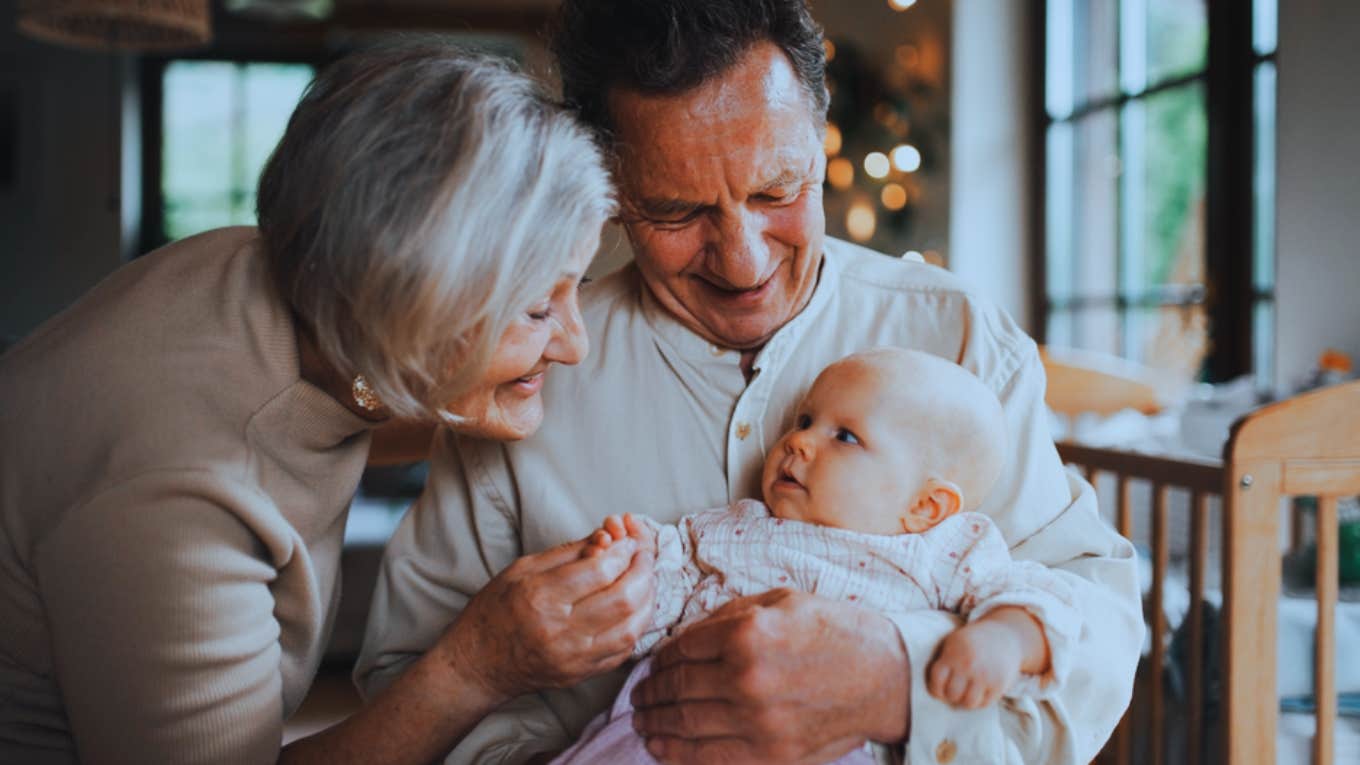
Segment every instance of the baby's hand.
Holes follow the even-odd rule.
[[[1005,625],[984,618],[959,628],[945,637],[935,658],[927,670],[927,687],[931,695],[958,708],[977,709],[993,703],[1019,679],[1023,658],[1022,649],[1012,630]]]
[[[654,548],[656,544],[656,534],[637,521],[628,513],[621,515],[611,515],[606,518],[601,527],[587,538],[587,544],[582,553],[582,557],[594,557],[610,547],[613,543],[631,537],[640,545],[647,545]]]

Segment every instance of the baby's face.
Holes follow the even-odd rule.
[[[926,481],[920,457],[925,440],[903,410],[890,377],[864,363],[842,361],[822,372],[797,410],[794,427],[778,440],[767,457],[761,482],[765,500],[774,516],[875,534],[896,534],[904,532],[901,518]],[[916,384],[920,381],[897,381],[897,385]]]

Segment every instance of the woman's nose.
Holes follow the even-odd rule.
[[[576,301],[572,299],[566,310],[560,312],[549,343],[544,355],[548,360],[567,365],[575,365],[585,358],[589,351],[589,339],[583,324]]]

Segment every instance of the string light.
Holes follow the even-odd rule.
[[[831,185],[838,190],[848,189],[854,182],[854,168],[852,163],[844,157],[840,157],[831,160],[827,167],[827,178]]]
[[[876,226],[876,216],[872,207],[864,201],[857,201],[850,206],[846,218],[846,227],[852,239],[861,242],[867,241],[873,236]]]
[[[881,190],[880,199],[884,207],[890,211],[896,211],[901,209],[905,206],[907,199],[907,192],[902,186],[896,183],[889,183]]]
[[[920,169],[922,158],[919,150],[908,144],[900,144],[891,151],[892,163],[899,171],[910,173]]]
[[[828,122],[826,128],[824,139],[824,147],[825,153],[829,156],[835,156],[840,152],[842,145],[842,133],[836,124]]]
[[[887,156],[881,152],[871,152],[865,157],[864,164],[865,171],[871,178],[880,179],[886,177],[891,168],[889,160]]]
[[[903,11],[909,8],[915,4],[916,0],[888,0],[888,5],[894,10],[899,11]]]
[[[834,60],[836,53],[836,45],[829,39],[824,39],[822,44],[824,49],[826,62],[830,62]]]

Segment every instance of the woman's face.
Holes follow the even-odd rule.
[[[481,381],[470,390],[447,405],[446,410],[465,418],[465,422],[451,426],[459,433],[492,440],[519,440],[531,435],[542,424],[543,410],[541,392],[549,366],[553,363],[576,364],[586,356],[589,347],[578,306],[578,285],[596,248],[593,244],[574,255],[547,295],[511,322],[499,339],[490,364]]]

